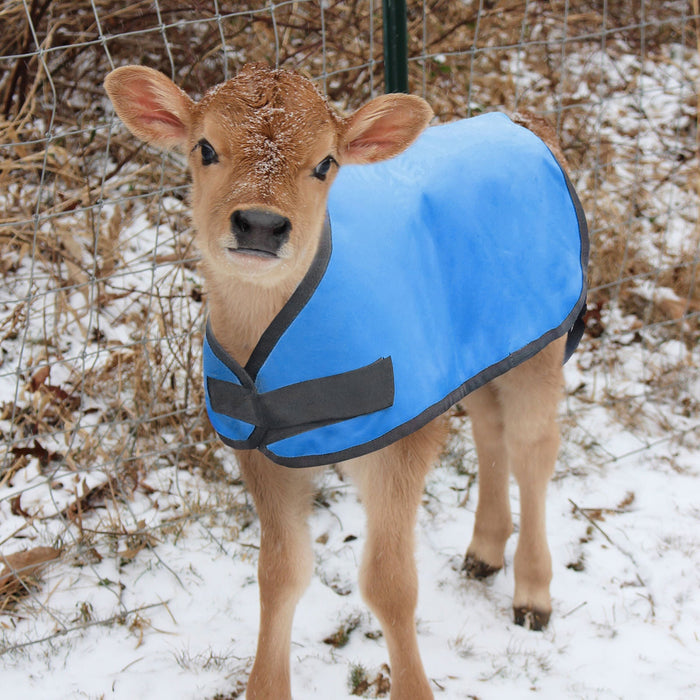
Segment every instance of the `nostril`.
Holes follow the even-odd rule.
[[[283,218],[283,221],[273,228],[273,235],[278,238],[282,238],[286,236],[289,232],[291,228],[291,223],[289,219]]]
[[[233,227],[235,232],[245,233],[249,230],[250,226],[244,212],[237,210],[233,213],[232,219]]]

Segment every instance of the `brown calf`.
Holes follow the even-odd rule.
[[[252,64],[195,102],[163,75],[146,67],[122,67],[109,74],[104,84],[119,116],[136,137],[162,148],[178,147],[188,156],[192,179],[192,210],[207,283],[211,328],[224,349],[243,366],[263,333],[307,272],[320,241],[328,194],[338,166],[376,162],[396,156],[416,139],[433,114],[421,98],[403,95],[381,95],[347,117],[338,116],[309,80],[297,75]],[[515,581],[514,608],[516,622],[538,629],[547,623],[550,613],[551,560],[545,533],[545,494],[558,452],[557,408],[562,391],[563,338],[557,339],[530,359],[468,395],[464,402],[472,419],[479,462],[479,496],[473,535],[463,566],[469,576],[482,578],[504,566],[504,546],[513,529],[507,488],[511,471],[518,481],[521,498],[520,532],[514,564]],[[387,643],[392,677],[391,700],[423,700],[434,697],[419,655],[414,618],[417,599],[417,578],[414,560],[414,528],[426,474],[439,454],[447,433],[445,421],[439,418],[418,431],[385,448],[341,465],[355,480],[367,513],[367,540],[360,573],[361,593],[381,623]],[[314,469],[290,469],[274,464],[256,450],[237,452],[243,477],[254,498],[261,524],[259,567],[261,614],[257,652],[247,688],[248,699],[290,699],[290,645],[293,614],[312,573],[312,553],[307,519],[312,502]],[[258,224],[272,231],[267,241],[246,245],[247,232]]]

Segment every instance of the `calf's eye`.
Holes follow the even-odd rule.
[[[212,145],[205,139],[201,139],[195,147],[200,149],[203,165],[207,166],[218,162],[218,156]]]
[[[312,176],[322,181],[324,181],[331,167],[335,163],[337,166],[337,163],[333,157],[329,155],[317,165],[313,168]]]

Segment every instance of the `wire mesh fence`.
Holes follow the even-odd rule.
[[[105,74],[116,66],[135,62],[160,69],[196,98],[252,60],[301,71],[311,76],[339,109],[349,111],[383,90],[382,3],[370,0],[302,0],[245,2],[144,0],[126,5],[104,0],[7,0],[0,11],[0,343],[0,617],[0,654],[9,656],[93,625],[124,621],[137,630],[148,605],[124,601],[116,576],[105,575],[106,559],[116,572],[144,553],[168,568],[170,549],[187,527],[199,527],[213,548],[242,537],[254,518],[230,454],[216,441],[203,412],[200,360],[206,296],[199,273],[187,206],[187,183],[183,157],[140,146],[115,119],[101,85]],[[564,475],[577,448],[599,467],[624,455],[601,440],[582,416],[601,407],[637,440],[623,449],[642,452],[658,444],[696,446],[700,441],[698,358],[700,307],[698,199],[698,5],[678,0],[661,3],[567,0],[514,2],[426,0],[408,3],[409,90],[428,99],[440,122],[488,111],[527,109],[546,116],[555,124],[588,218],[592,245],[588,332],[570,378],[565,429],[573,445],[562,455]],[[78,607],[65,589],[75,584],[99,586],[112,597],[112,605]],[[39,573],[51,563],[71,572],[48,595]]]

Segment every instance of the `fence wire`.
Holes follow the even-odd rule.
[[[111,624],[116,616],[101,618],[86,609],[70,615],[40,594],[39,572],[57,559],[74,568],[76,580],[108,557],[125,564],[145,549],[167,566],[159,543],[194,521],[224,552],[227,547],[206,524],[219,515],[234,516],[238,531],[253,517],[231,457],[215,439],[206,419],[199,371],[206,293],[199,274],[187,206],[187,181],[182,156],[140,146],[116,120],[101,85],[105,74],[116,66],[137,63],[160,69],[196,98],[251,60],[302,71],[316,80],[339,110],[351,110],[383,90],[381,2],[362,0],[301,0],[248,2],[148,0],[126,4],[103,0],[8,0],[0,11],[0,343],[0,614],[11,622],[2,626],[1,655],[95,624]],[[661,441],[700,441],[698,367],[700,319],[698,196],[698,13],[691,3],[590,0],[465,1],[425,0],[409,3],[409,90],[427,98],[441,122],[494,110],[527,109],[546,116],[555,124],[588,217],[592,246],[588,331],[579,361],[582,376],[593,371],[601,386],[569,386],[570,435],[583,444],[591,438],[571,415],[604,403],[626,427],[638,428],[640,452]],[[30,611],[49,620],[19,638],[12,631]],[[142,611],[121,603],[119,587],[106,582],[123,619]],[[202,483],[224,485],[205,498],[196,489]],[[602,445],[600,461],[620,457]]]

